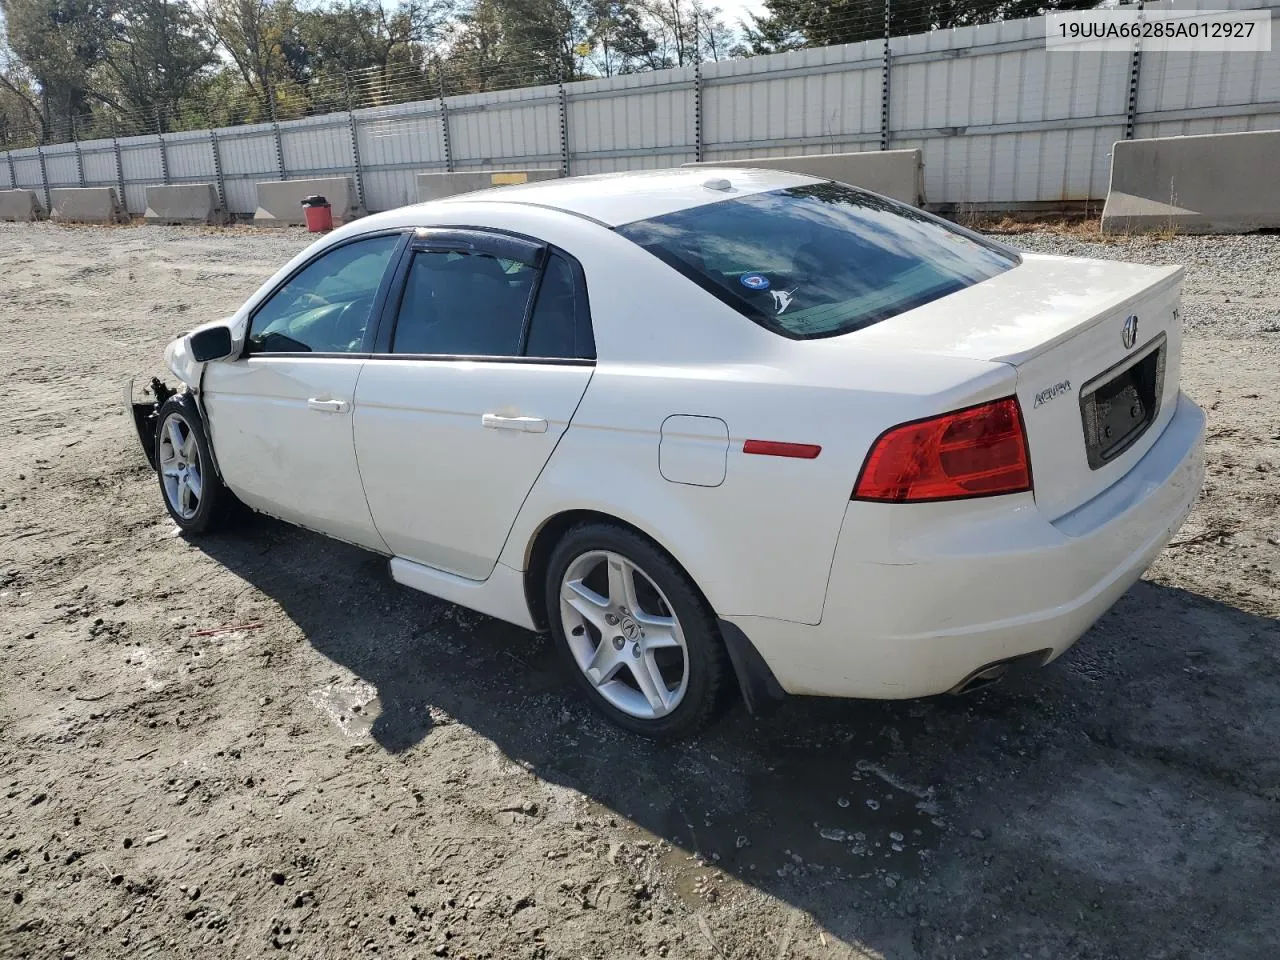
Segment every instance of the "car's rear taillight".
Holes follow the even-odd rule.
[[[1010,397],[894,427],[882,434],[873,445],[856,484],[852,499],[888,502],[914,502],[988,496],[1032,490],[1031,467],[1023,421],[1017,397]]]

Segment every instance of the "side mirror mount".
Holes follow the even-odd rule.
[[[233,354],[233,343],[230,327],[220,325],[193,332],[189,337],[190,351],[194,360],[201,363],[226,359]]]

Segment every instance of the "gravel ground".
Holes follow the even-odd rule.
[[[1144,579],[1066,656],[1049,668],[969,697],[882,704],[794,699],[765,720],[734,711],[700,741],[667,748],[636,742],[596,718],[578,699],[546,641],[390,583],[381,559],[269,520],[248,520],[230,534],[190,543],[175,535],[118,400],[120,378],[156,367],[163,344],[182,329],[228,312],[307,238],[301,233],[0,225],[0,879],[0,957],[256,957],[281,951],[303,956],[830,958],[835,957],[1275,957],[1280,938],[1276,833],[1280,823],[1280,582],[1276,574],[1280,524],[1280,236],[1098,242],[1037,232],[1010,239],[1033,250],[1188,264],[1184,386],[1209,412],[1209,480],[1190,520]]]

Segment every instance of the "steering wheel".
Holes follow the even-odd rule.
[[[334,349],[341,352],[349,351],[362,340],[369,321],[373,303],[373,297],[362,297],[349,302],[336,312],[331,322],[329,342],[334,345]]]

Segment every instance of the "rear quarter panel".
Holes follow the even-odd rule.
[[[626,521],[659,542],[689,573],[719,615],[754,615],[816,625],[821,620],[830,571],[847,504],[866,453],[880,432],[895,423],[1011,393],[1015,375],[1007,365],[924,357],[905,358],[859,352],[835,341],[796,343],[778,338],[777,353],[770,362],[630,364],[602,358],[576,415],[520,513],[502,559],[509,566],[525,570],[536,533],[549,518],[567,510],[592,510]],[[724,481],[715,487],[664,480],[659,465],[660,428],[669,415],[717,417],[729,426]],[[744,454],[742,445],[747,438],[821,445],[821,455],[811,460]]]

